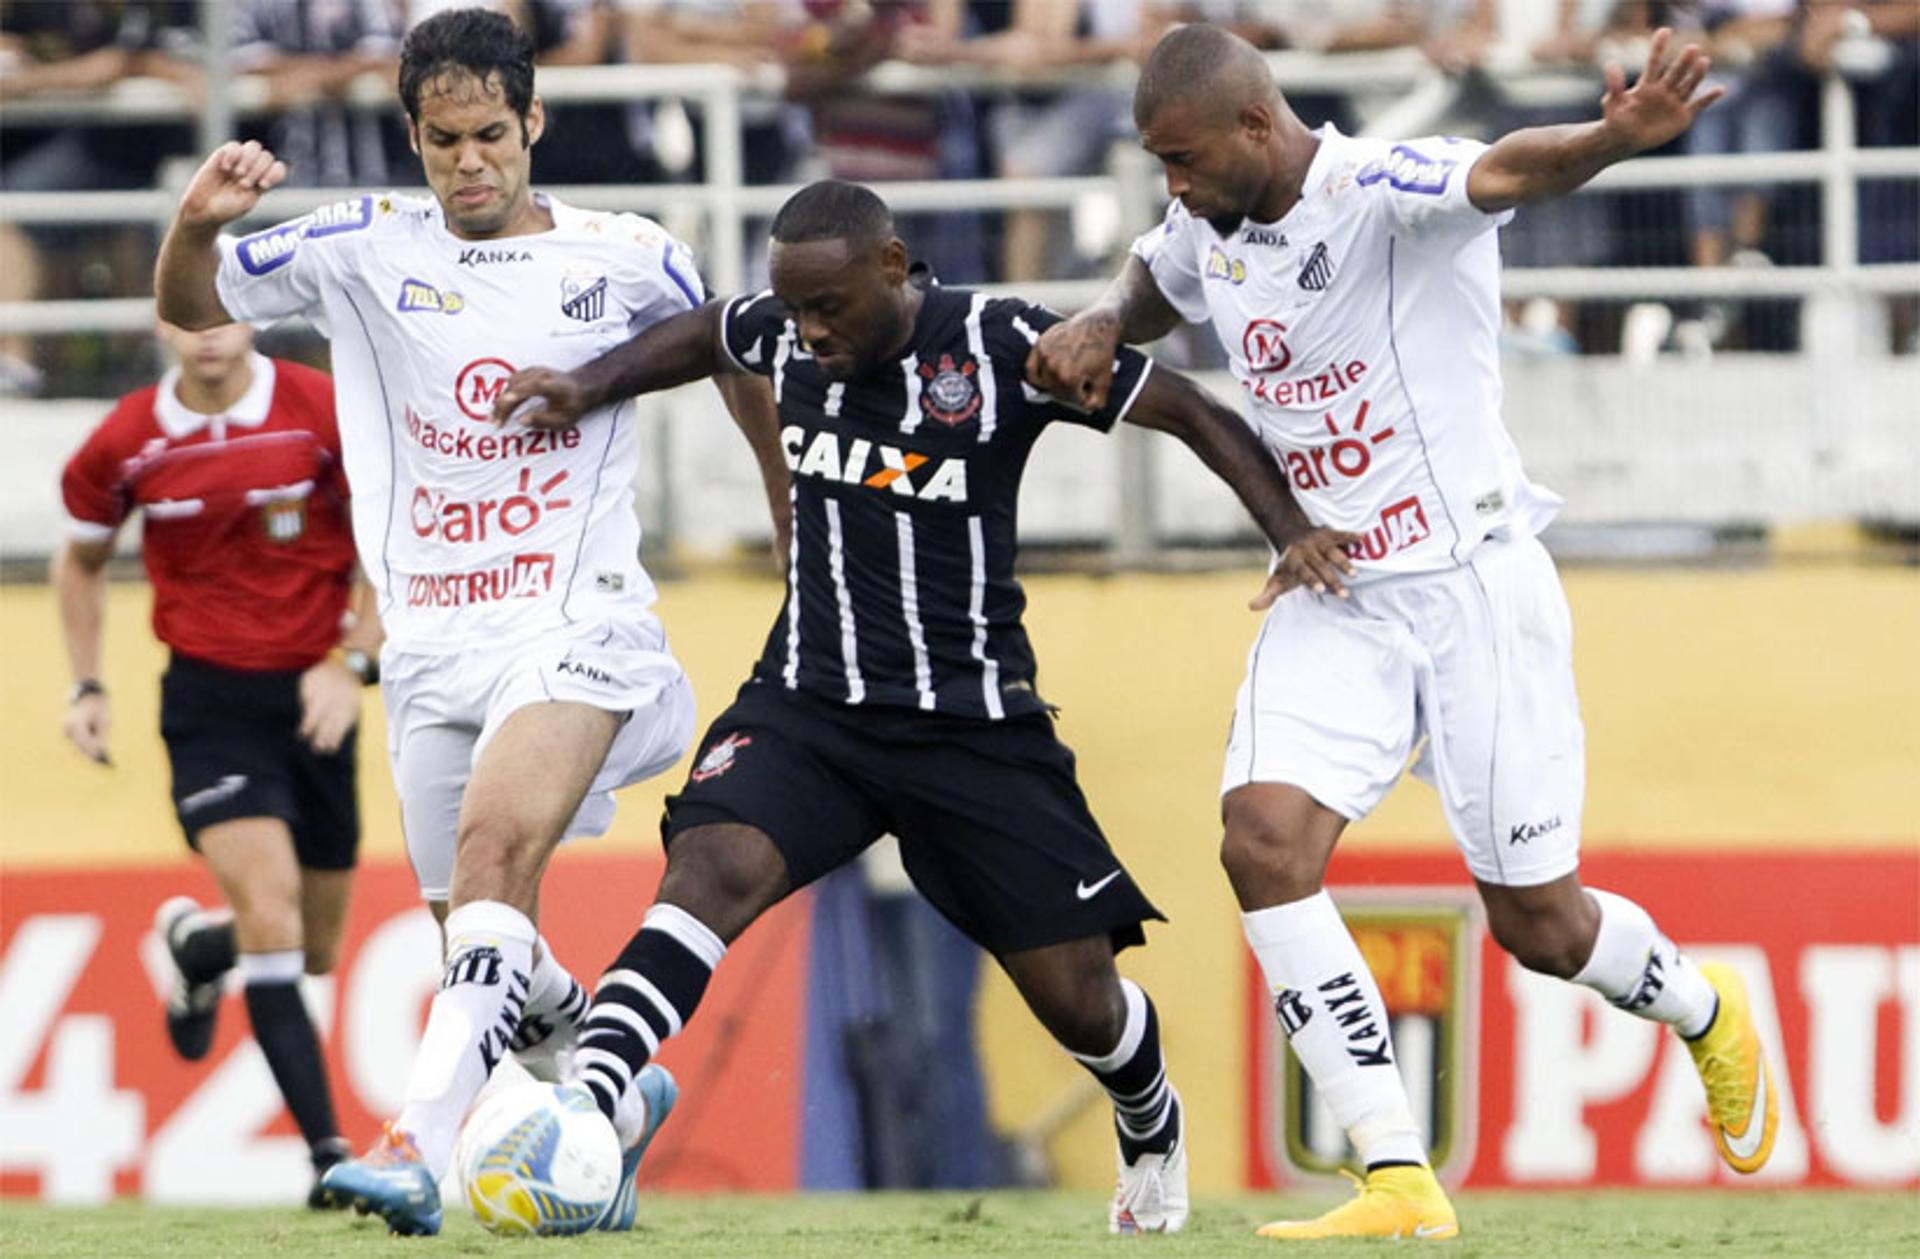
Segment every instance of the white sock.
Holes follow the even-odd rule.
[[[558,962],[549,944],[542,935],[537,940],[530,985],[525,1011],[527,1015],[561,1015],[574,1024],[582,1023],[591,996],[568,970]]]
[[[1296,1054],[1333,1115],[1349,1136],[1364,1167],[1381,1162],[1427,1163],[1426,1152],[1393,1057],[1384,1002],[1352,936],[1325,890],[1303,900],[1242,914],[1243,930],[1265,977],[1276,1012]]]
[[[431,1005],[427,1026],[410,1074],[405,1104],[395,1125],[412,1137],[436,1181],[447,1173],[456,1136],[469,1106],[506,1050],[523,1014],[531,984],[536,927],[523,913],[501,902],[477,901],[455,908],[446,919],[447,963],[441,986]]]
[[[1717,1009],[1717,995],[1692,962],[1659,929],[1645,909],[1628,899],[1606,891],[1587,889],[1586,893],[1601,911],[1600,925],[1589,961],[1572,981],[1597,991],[1616,1007],[1640,1017],[1672,1025],[1684,1037],[1695,1037],[1707,1029]]]

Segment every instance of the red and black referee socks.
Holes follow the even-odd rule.
[[[1072,1054],[1104,1086],[1114,1106],[1116,1130],[1123,1159],[1130,1165],[1145,1153],[1164,1154],[1170,1152],[1180,1132],[1179,1098],[1169,1082],[1161,1049],[1157,1013],[1148,995],[1130,979],[1119,980],[1126,1002],[1126,1020],[1116,1048],[1104,1055]]]
[[[580,1079],[592,1090],[602,1111],[618,1123],[618,1102],[635,1077],[666,1040],[678,1033],[692,1016],[727,946],[712,930],[682,908],[658,902],[647,911],[641,927],[599,981],[573,1060]]]
[[[240,954],[237,960],[253,1032],[291,1114],[308,1145],[317,1172],[338,1161],[348,1153],[337,1126],[320,1045],[298,983],[304,970],[304,952],[296,949],[275,952]]]

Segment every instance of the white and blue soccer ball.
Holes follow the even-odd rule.
[[[620,1189],[622,1152],[614,1129],[584,1088],[533,1082],[508,1087],[482,1102],[463,1128],[457,1165],[466,1200],[481,1224],[494,1234],[551,1236],[584,1233],[599,1219]]]

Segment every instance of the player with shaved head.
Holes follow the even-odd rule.
[[[1581,886],[1578,863],[1585,744],[1572,675],[1570,620],[1555,568],[1537,538],[1562,500],[1527,479],[1500,416],[1498,229],[1518,206],[1572,191],[1612,163],[1674,140],[1720,92],[1700,90],[1708,58],[1658,31],[1636,84],[1610,65],[1597,121],[1516,131],[1491,145],[1440,136],[1395,143],[1309,128],[1293,113],[1253,47],[1219,28],[1193,24],[1166,35],[1142,71],[1133,107],[1143,146],[1162,161],[1171,202],[1163,223],[1136,241],[1123,272],[1097,305],[1042,333],[1030,365],[1037,381],[1097,407],[1106,399],[1116,347],[1156,339],[1182,320],[1213,324],[1264,440],[1315,524],[1350,536],[1342,577],[1297,589],[1274,602],[1250,652],[1223,771],[1224,863],[1280,1023],[1367,1172],[1360,1196],[1315,1220],[1274,1222],[1259,1231],[1278,1240],[1350,1236],[1455,1237],[1459,1223],[1433,1172],[1394,1060],[1387,1010],[1359,950],[1322,884],[1339,836],[1383,798],[1424,739],[1415,772],[1435,783],[1498,942],[1528,968],[1593,988],[1622,1010],[1671,1025],[1692,1051],[1723,1158],[1739,1172],[1756,1172],[1770,1156],[1779,1107],[1740,978],[1730,968],[1692,963],[1633,900]]]

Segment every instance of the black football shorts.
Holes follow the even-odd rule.
[[[355,866],[360,833],[356,783],[356,729],[331,756],[318,754],[297,734],[300,720],[299,672],[246,672],[175,654],[161,680],[161,732],[171,760],[173,802],[189,844],[197,847],[199,832],[214,824],[242,818],[273,817],[287,822],[300,865],[313,870],[345,870]]]
[[[1105,934],[1117,950],[1143,942],[1142,922],[1163,918],[1124,870],[1092,816],[1076,780],[1074,754],[1056,737],[1047,714],[992,721],[885,708],[852,707],[751,680],[704,735],[686,786],[668,799],[662,834],[669,845],[689,829],[716,823],[746,824],[767,833],[782,855],[796,889],[851,860],[885,832],[897,836],[906,870],[919,891],[966,935],[997,956]]]

